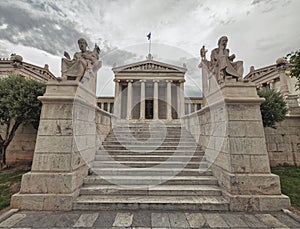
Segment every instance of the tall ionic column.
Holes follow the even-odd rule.
[[[188,104],[188,114],[192,113],[191,110],[191,105],[193,104],[189,103]]]
[[[145,84],[146,80],[140,80],[141,84],[141,88],[140,103],[140,119],[143,120],[145,119]]]
[[[114,107],[114,115],[115,113],[116,117],[121,118],[121,107],[122,95],[120,87],[121,86],[120,84],[120,80],[116,80],[116,79],[114,80],[115,84],[115,90]]]
[[[197,111],[197,103],[195,103],[194,106],[194,112]]]
[[[127,95],[127,118],[126,116],[127,120],[133,119],[132,118],[132,84],[133,80],[129,80],[125,81],[128,82]]]
[[[185,81],[183,80],[181,81],[180,82],[180,110],[181,114],[180,112],[180,117],[184,116],[185,112],[185,108],[184,97],[184,83]]]
[[[108,100],[107,107],[107,112],[111,113],[110,112],[110,102]]]
[[[172,80],[166,80],[167,86],[167,120],[172,120],[172,101],[171,86]]]
[[[153,99],[154,100],[153,103],[153,109],[154,119],[158,119],[158,84],[159,80],[153,80],[154,84]]]

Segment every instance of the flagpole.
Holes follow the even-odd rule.
[[[151,38],[150,36],[149,43],[149,54],[151,54]]]

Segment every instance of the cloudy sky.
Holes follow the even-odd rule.
[[[60,77],[60,61],[65,50],[72,54],[78,50],[77,43],[78,38],[83,37],[87,39],[91,50],[96,42],[100,46],[103,66],[98,75],[98,95],[113,95],[113,75],[111,69],[113,65],[117,66],[143,60],[148,53],[147,33],[152,31],[152,53],[156,60],[178,65],[186,64],[188,71],[186,78],[186,96],[200,96],[201,75],[197,66],[199,62],[199,49],[203,44],[210,51],[217,46],[217,41],[220,36],[225,35],[229,37],[228,47],[232,53],[236,54],[236,60],[244,60],[244,74],[247,74],[251,65],[257,68],[275,63],[276,59],[300,48],[300,18],[299,14],[300,0],[171,0],[91,0],[87,1],[73,0],[0,0],[0,57],[9,57],[11,53],[22,54],[24,61],[41,66],[47,63],[54,74]]]

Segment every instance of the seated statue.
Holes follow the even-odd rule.
[[[236,78],[236,80],[242,80],[243,70],[243,62],[241,61],[233,62],[235,55],[229,55],[229,49],[225,48],[227,47],[228,38],[226,36],[222,36],[218,41],[218,48],[213,49],[211,53],[211,60],[208,67],[209,67],[210,72],[215,75],[218,82],[219,83],[223,82],[225,78]]]
[[[95,64],[96,65],[97,65],[99,58],[100,49],[99,48],[96,44],[94,50],[92,51],[87,50],[87,43],[85,39],[81,38],[78,41],[79,48],[82,52],[76,52],[72,60],[67,52],[64,52],[64,56],[67,58],[62,58],[61,70],[62,72],[62,80],[72,80],[81,81],[86,71],[87,70],[89,69],[93,70]]]

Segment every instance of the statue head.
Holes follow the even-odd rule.
[[[227,45],[228,39],[228,37],[226,36],[221,36],[223,37],[219,38],[218,43],[218,47],[223,47],[225,49]]]
[[[87,43],[85,39],[84,38],[80,38],[78,41],[79,48],[82,52],[86,51],[87,45]]]

